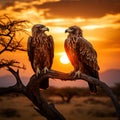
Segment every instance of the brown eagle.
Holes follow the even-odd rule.
[[[42,72],[46,73],[51,67],[53,62],[54,52],[54,43],[53,38],[50,34],[48,37],[46,33],[45,35],[45,31],[49,31],[49,29],[45,26],[41,24],[37,24],[32,27],[32,37],[31,35],[28,39],[28,45],[27,47],[29,59],[34,72],[35,72],[37,77],[38,77],[41,72]],[[45,89],[49,86],[49,83],[48,79],[46,79],[40,84],[40,88]]]
[[[65,50],[69,59],[71,63],[74,67],[75,76],[79,76],[81,72],[85,74],[89,75],[98,79],[99,79],[99,75],[98,73],[99,67],[97,61],[97,54],[91,43],[84,38],[82,34],[82,30],[77,26],[73,26],[69,27],[69,28],[65,30],[65,34],[67,32],[69,33],[67,39],[66,39],[64,44]],[[95,93],[97,92],[96,85],[93,83],[87,83],[89,84],[90,92],[94,94]]]

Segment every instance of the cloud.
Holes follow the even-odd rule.
[[[22,3],[25,4],[29,5],[28,6],[28,7],[34,4],[40,4],[38,5],[48,2],[56,2],[60,0],[33,0],[35,1],[31,0],[0,0],[0,9],[6,9],[8,7],[15,6],[16,2],[17,3],[21,4],[19,5],[20,7]]]
[[[107,14],[115,14],[120,13],[120,4],[119,0],[68,0],[39,0],[41,1],[35,0],[34,1],[28,0],[14,0],[6,1],[0,0],[0,9],[2,10],[6,10],[4,9],[10,8],[15,12],[20,12],[24,10],[29,10],[34,8],[39,14],[39,12],[44,10],[44,15],[45,19],[68,18],[68,19],[71,18],[99,18],[105,16]]]
[[[74,18],[78,17],[87,18],[98,18],[106,15],[107,14],[115,14],[120,13],[120,0],[39,0],[41,1],[36,0],[32,1],[33,0],[14,0],[6,1],[0,0],[0,4],[1,4],[0,8],[3,9],[5,9],[9,7],[15,7],[15,8],[13,8],[14,11],[18,11],[19,12],[23,10],[32,8],[33,7],[39,11],[46,9],[46,12],[45,10],[44,15],[46,19],[51,18]],[[16,3],[18,6],[16,9]]]
[[[98,19],[99,18],[95,18],[89,19],[87,20],[86,25],[84,25],[83,29],[94,30],[95,29],[99,29],[110,28],[119,29],[120,27],[120,14],[116,14],[112,15],[113,14],[108,14],[104,16]]]
[[[101,17],[109,13],[111,14],[115,14],[120,12],[120,1],[118,0],[113,0],[115,1],[111,0],[73,0],[75,1],[71,0],[69,1],[67,0],[60,0],[62,1],[52,2],[47,2],[40,5],[36,4],[37,5],[33,5],[38,9],[42,9],[45,8],[49,10],[47,11],[46,12],[46,18],[57,18],[61,17],[62,18],[79,17],[88,18]]]
[[[42,23],[47,25],[50,26],[57,27],[55,26],[64,28],[68,27],[72,25],[76,25],[80,26],[83,30],[90,30],[103,29],[107,28],[109,29],[113,28],[111,29],[118,29],[119,31],[120,27],[120,14],[116,14],[112,15],[113,14],[107,14],[107,15],[102,17],[98,19],[99,18],[91,18],[87,19],[83,18],[61,18],[57,19],[59,18],[53,19],[45,19],[41,20]],[[59,30],[58,31],[59,33]]]
[[[12,15],[18,17],[16,18],[22,19],[20,18],[28,19],[33,23],[31,24],[40,23],[38,22],[45,24],[45,25],[50,26],[51,31],[54,35],[57,40],[63,42],[66,36],[64,34],[64,30],[68,27],[72,25],[76,25],[80,26],[85,34],[85,37],[89,39],[90,37],[90,41],[100,41],[102,42],[98,45],[102,47],[109,46],[106,44],[111,43],[114,47],[118,47],[116,43],[115,44],[116,40],[119,44],[120,42],[119,40],[118,40],[120,32],[120,4],[119,0],[108,0],[90,0],[92,1],[86,0],[60,0],[62,1],[56,0],[44,0],[40,1],[36,0],[35,1],[29,0],[23,0],[19,1],[15,0],[11,0],[7,5],[7,2],[5,1],[0,0],[0,3],[2,3],[2,6],[6,7],[6,11],[5,9],[4,12],[12,13]],[[80,18],[83,14],[84,18]],[[61,34],[62,38],[58,38]],[[105,43],[101,41],[106,41],[106,43]],[[0,11],[3,13],[3,10]],[[48,18],[50,19],[45,19]]]
[[[0,0],[0,2],[1,8],[0,6],[1,9],[5,9],[12,6],[13,7],[17,2],[22,3],[28,2],[27,3],[27,4],[31,2],[31,0]]]

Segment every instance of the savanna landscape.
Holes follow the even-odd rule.
[[[110,98],[105,95],[101,96],[96,95],[98,96],[89,95],[89,93],[85,96],[82,95],[81,98],[79,95],[75,96],[73,96],[69,103],[66,102],[61,99],[63,98],[58,95],[46,95],[46,91],[43,96],[47,99],[48,102],[50,102],[54,103],[56,108],[63,114],[66,119],[67,120],[78,120],[82,119],[87,120],[91,119],[92,120],[101,120],[99,119],[106,120],[117,120],[115,109],[112,102],[111,102]],[[35,111],[34,107],[35,107],[27,98],[22,95],[18,94],[8,94],[10,95],[0,96],[0,120],[27,120],[25,119],[34,120],[45,120],[45,118]]]
[[[120,41],[120,0],[74,0],[6,0],[0,0],[0,120],[45,120],[50,118],[48,116],[56,117],[58,115],[60,120],[116,120],[120,119],[120,115],[116,114],[116,108],[120,114],[120,110]],[[84,38],[90,42],[94,47],[96,51],[96,58],[98,62],[100,69],[98,72],[101,80],[97,82],[96,79],[92,78],[81,73],[81,75],[74,79],[73,74],[68,74],[73,71],[73,67],[66,54],[64,47],[64,42],[67,37],[68,33],[64,34],[66,29],[74,25],[78,26],[82,29]],[[32,27],[36,24],[41,24],[47,27],[50,32],[46,31],[46,35],[52,35],[54,42],[54,54],[53,63],[51,69],[45,74],[41,73],[37,79],[35,76],[35,71],[32,69],[33,67],[29,60],[28,54],[27,43],[28,39],[32,34]],[[49,86],[46,90],[40,89],[39,85],[44,79],[44,77],[49,78]],[[97,93],[93,95],[90,92],[87,82],[95,83],[97,86]],[[60,112],[65,118],[65,119],[58,113]]]

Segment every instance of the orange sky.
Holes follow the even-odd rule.
[[[61,55],[65,52],[64,49],[64,41],[68,35],[64,33],[64,32],[66,28],[73,25],[77,25],[81,27],[83,31],[83,35],[86,39],[92,43],[98,54],[98,62],[100,67],[100,71],[104,71],[110,69],[120,69],[120,1],[118,0],[114,0],[114,2],[111,0],[72,0],[66,1],[68,0],[12,0],[5,0],[7,1],[0,0],[0,15],[6,14],[17,19],[23,19],[28,20],[31,22],[28,26],[27,30],[31,35],[31,28],[33,24],[39,23],[43,24],[49,27],[50,31],[46,33],[51,35],[53,36],[55,44],[55,55],[54,59],[53,68],[54,69],[65,72],[70,72],[73,68],[71,64],[64,64],[60,63],[60,59]],[[0,60],[3,57],[9,58],[13,58],[19,60],[21,63],[26,65],[27,70],[21,72],[23,76],[29,76],[33,73],[27,55],[27,53],[18,52],[13,54],[9,53],[4,53],[4,54],[0,56]],[[24,37],[23,43],[26,47],[27,36],[22,36],[20,37]],[[3,75],[5,73],[1,73],[0,75],[2,74]]]

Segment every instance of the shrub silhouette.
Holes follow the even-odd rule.
[[[87,94],[85,93],[88,93],[88,90],[85,88],[69,87],[59,88],[51,87],[49,88],[45,91],[43,91],[43,93],[44,95],[49,97],[50,96],[57,96],[61,97],[63,103],[70,103],[73,97],[75,96],[79,97],[82,96],[86,96]]]
[[[17,110],[12,108],[7,108],[9,109],[4,109],[0,111],[1,116],[10,118],[11,117],[20,117],[20,115]]]

